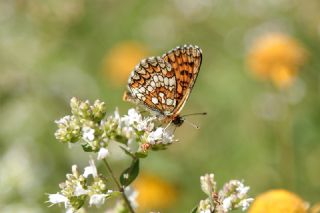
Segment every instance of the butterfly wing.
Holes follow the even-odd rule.
[[[168,52],[162,56],[165,62],[169,63],[172,67],[172,69],[175,75],[176,82],[176,86],[174,94],[174,98],[176,103],[174,110],[172,113],[174,115],[178,115],[182,109],[188,98],[199,73],[202,60],[202,50],[197,46],[187,45],[183,45],[185,46],[178,47]]]
[[[168,116],[172,114],[175,108],[177,103],[175,99],[176,83],[175,71],[173,70],[171,65],[162,58],[160,57],[151,57],[141,61],[135,68],[132,72],[128,80],[128,93],[125,94],[125,99],[136,103],[140,103],[152,111],[164,116]]]

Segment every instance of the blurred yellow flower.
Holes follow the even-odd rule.
[[[272,81],[276,86],[280,88],[284,88],[290,86],[293,82],[299,70],[306,60],[307,54],[306,50],[294,39],[285,34],[277,33],[270,33],[258,38],[253,42],[248,55],[247,59],[247,63],[251,71],[258,77],[264,79],[268,79]]]
[[[141,44],[137,42],[131,41],[125,41],[120,43],[119,43],[114,46],[110,50],[105,56],[103,60],[103,65],[102,70],[105,78],[116,85],[124,85],[128,78],[130,73],[139,62],[141,60],[147,56],[148,52],[145,47]]]
[[[320,213],[320,203],[315,203],[317,204],[313,205],[311,209],[310,208],[310,213]]]
[[[133,184],[134,188],[137,190],[138,194],[137,200],[138,206],[138,212],[143,212],[153,210],[157,210],[167,208],[174,204],[176,202],[178,193],[176,188],[172,184],[161,178],[157,176],[146,173],[141,173],[138,178]]]
[[[249,213],[303,213],[307,213],[307,207],[304,201],[299,197],[295,194],[286,190],[281,189],[277,189],[275,190],[271,190],[266,192],[262,194],[257,197],[249,210]]]

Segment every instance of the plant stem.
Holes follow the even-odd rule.
[[[124,200],[127,206],[130,213],[135,213],[130,203],[130,202],[125,194],[124,189],[124,187],[120,185],[120,184],[117,180],[111,168],[106,159],[103,159],[104,164],[106,165],[107,169],[111,176],[113,180],[116,184],[118,189],[121,193]]]
[[[292,134],[293,134],[292,130],[293,126],[292,110],[291,106],[288,106],[288,110],[286,114],[284,119],[280,122],[280,126],[278,130],[279,139],[280,159],[280,174],[282,174],[283,184],[288,188],[293,190],[295,186],[295,170],[294,166],[295,162],[294,143]]]

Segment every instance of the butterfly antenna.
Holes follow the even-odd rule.
[[[200,129],[200,127],[193,123],[185,119],[184,120],[185,122],[196,129]]]
[[[200,113],[195,113],[187,114],[180,117],[186,117],[196,115],[207,115],[207,112],[202,112]]]

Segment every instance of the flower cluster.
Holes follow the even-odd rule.
[[[250,204],[253,200],[252,198],[248,198],[247,194],[250,188],[250,187],[244,185],[241,181],[237,180],[232,180],[230,181],[224,185],[223,189],[219,191],[219,198],[221,198],[222,202],[223,210],[225,211],[229,211],[235,209],[241,208],[243,212],[244,211],[248,208]]]
[[[89,200],[89,204],[90,206],[94,205],[98,207],[102,205],[105,201],[107,199],[113,195],[120,194],[116,191],[108,190],[106,186],[107,179],[100,175],[98,175],[96,167],[93,160],[89,161],[90,166],[85,168],[83,174],[80,173],[76,165],[72,165],[72,174],[67,174],[66,176],[67,180],[59,185],[61,190],[61,191],[55,194],[49,194],[49,201],[47,201],[53,205],[56,204],[64,204],[67,213],[75,212],[77,210],[82,207],[86,200]]]
[[[106,106],[104,102],[96,100],[92,106],[89,101],[81,101],[76,98],[72,98],[70,103],[72,115],[68,115],[56,121],[58,128],[55,134],[56,139],[64,143],[76,143],[80,142],[84,150],[88,152],[98,152],[98,159],[102,159],[106,157],[108,153],[107,146],[113,141],[121,143],[126,151],[126,153],[136,157],[145,157],[148,149],[164,149],[168,145],[175,141],[173,135],[166,132],[165,128],[161,127],[161,124],[157,123],[155,117],[143,117],[136,109],[129,109],[128,114],[121,117],[116,109],[114,114],[106,117]]]
[[[244,185],[241,181],[236,180],[232,180],[225,184],[223,188],[218,193],[216,187],[217,183],[214,179],[214,174],[207,174],[200,177],[201,186],[202,190],[208,197],[207,199],[201,200],[195,212],[204,213],[224,213],[241,208],[244,212],[248,208],[250,204],[253,200],[252,198],[248,198],[247,192],[248,193],[250,187]]]
[[[89,162],[90,166],[86,167],[81,175],[76,165],[72,166],[72,174],[67,174],[67,180],[60,184],[60,191],[55,194],[48,194],[50,204],[63,204],[68,213],[74,213],[83,206],[86,201],[91,206],[100,207],[105,201],[111,197],[123,197],[116,204],[115,208],[107,210],[110,212],[127,212],[134,213],[138,206],[136,201],[138,193],[129,186],[138,177],[139,171],[139,164],[140,158],[146,157],[149,149],[154,150],[164,149],[175,141],[174,136],[163,127],[156,117],[152,117],[144,116],[135,109],[129,109],[128,114],[121,117],[117,109],[112,115],[107,115],[106,104],[98,100],[92,104],[88,101],[81,101],[76,98],[72,98],[70,104],[72,114],[64,117],[57,121],[58,128],[55,134],[56,139],[63,143],[72,144],[80,144],[85,152],[91,152],[98,153],[97,159],[102,161],[108,170],[109,176],[116,186],[116,190],[108,189],[109,180],[106,176],[99,174],[93,160]],[[233,180],[225,184],[222,190],[217,191],[213,174],[208,174],[201,177],[201,187],[207,196],[205,200],[200,201],[199,206],[192,212],[209,213],[224,213],[236,209],[246,210],[249,206],[253,199],[246,196],[249,188],[239,181]],[[114,174],[106,158],[109,152],[108,148],[109,143],[117,142],[124,153],[131,157],[131,165],[123,171],[118,179]],[[152,184],[146,185],[148,178],[144,177],[143,182],[143,187],[137,187],[141,193],[140,200],[146,193],[150,199],[150,189],[155,188],[154,183],[161,186],[163,194],[172,201],[175,194],[174,189],[170,194],[170,188],[164,182],[150,177]],[[169,204],[168,199],[163,199],[162,203],[165,205]],[[160,203],[158,199],[153,200]],[[144,193],[143,189],[148,192]]]

